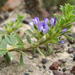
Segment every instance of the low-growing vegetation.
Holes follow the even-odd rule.
[[[44,18],[44,20],[41,20],[37,17],[36,17],[33,19],[32,20],[29,24],[29,26],[32,28],[25,31],[25,35],[24,38],[21,38],[18,33],[18,29],[22,27],[23,25],[22,21],[26,18],[25,17],[20,15],[18,15],[16,19],[14,19],[5,25],[4,25],[2,29],[0,29],[0,56],[4,56],[4,57],[8,63],[12,60],[10,59],[11,57],[9,55],[11,51],[15,51],[19,53],[20,53],[20,63],[23,63],[23,59],[22,54],[26,51],[28,50],[37,51],[42,55],[45,56],[47,53],[48,55],[51,54],[53,52],[52,47],[51,48],[50,44],[63,44],[65,42],[64,39],[60,38],[63,36],[66,38],[70,39],[74,39],[67,34],[70,34],[71,32],[72,23],[75,22],[75,12],[74,8],[75,8],[74,6],[69,4],[65,4],[65,6],[60,6],[61,11],[61,15],[53,15],[52,17],[48,18]],[[43,48],[40,47],[42,46],[46,46],[47,48],[46,52]],[[28,47],[25,46],[26,43],[29,43],[30,46]],[[27,42],[22,41],[24,40],[25,38]]]

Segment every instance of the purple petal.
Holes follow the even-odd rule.
[[[48,24],[44,30],[43,28],[43,33],[47,33],[49,29],[48,26]]]
[[[64,44],[65,42],[66,41],[63,40],[59,41],[59,43]]]
[[[61,31],[63,32],[67,32],[67,28],[65,28]]]
[[[36,17],[33,19],[33,22],[36,26],[38,24],[40,20],[38,19],[40,18]]]
[[[49,19],[48,18],[44,18],[44,21],[47,25],[49,21]]]
[[[56,25],[56,18],[51,18],[50,20],[50,24],[53,26]]]
[[[43,23],[41,20],[40,23],[38,25],[38,30],[41,31],[43,30],[43,25],[42,27]]]
[[[38,26],[38,30],[44,32],[42,33],[47,33],[49,29],[48,25],[44,22],[42,20]]]

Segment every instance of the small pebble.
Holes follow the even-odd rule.
[[[6,13],[5,12],[4,17],[5,20],[8,19],[9,15],[10,14]]]
[[[72,40],[68,39],[68,41],[70,44],[74,44],[75,42],[75,40]]]
[[[73,54],[73,61],[75,61],[75,54]]]
[[[25,72],[24,75],[31,75],[29,73]]]
[[[73,53],[74,52],[74,48],[72,47],[73,48],[68,48],[68,53]]]
[[[68,69],[65,68],[63,68],[62,71],[64,72]]]
[[[66,63],[66,59],[60,59],[57,61],[59,61],[63,64]]]
[[[60,45],[62,46],[60,47],[64,49],[64,45]]]
[[[45,64],[49,61],[48,60],[44,58],[45,59],[42,59],[41,63],[44,64]]]
[[[39,57],[38,54],[33,54],[33,58],[38,58]]]
[[[1,24],[4,20],[4,19],[0,17],[0,22]]]
[[[28,72],[33,72],[33,70],[29,69]]]
[[[55,61],[57,62],[53,62],[51,66],[48,68],[51,70],[58,70],[62,63],[59,61]]]
[[[74,44],[75,42],[75,40],[73,40],[67,39],[70,44]],[[69,36],[75,38],[75,33],[71,33],[73,34],[68,34]]]
[[[43,65],[43,69],[46,69],[46,67],[47,66]]]
[[[70,71],[71,73],[75,75],[75,67],[74,65]]]
[[[70,47],[70,43],[68,43],[67,46]]]
[[[21,21],[25,24],[29,24],[29,22],[25,20]]]
[[[37,65],[38,68],[42,68],[42,65],[38,64],[40,65]]]
[[[53,75],[63,75],[63,72],[55,70],[53,70]]]
[[[61,71],[61,68],[58,70]]]

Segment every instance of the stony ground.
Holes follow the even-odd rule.
[[[62,52],[60,52],[49,56],[44,58],[38,54],[32,55],[29,53],[28,53],[23,56],[24,57],[23,60],[24,58],[24,63],[26,64],[22,65],[19,65],[18,62],[18,56],[16,56],[18,54],[12,53],[15,54],[15,59],[10,65],[6,65],[5,62],[2,62],[0,65],[0,75],[72,75],[72,73],[75,73],[75,67],[73,70],[74,70],[74,72],[70,70],[72,70],[72,66],[73,68],[75,65],[75,59],[72,53],[71,52],[73,51],[68,52],[65,50]],[[61,74],[62,72],[65,73],[67,74]],[[73,49],[74,51],[75,49],[75,48]],[[72,48],[71,49],[72,51]]]

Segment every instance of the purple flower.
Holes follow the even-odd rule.
[[[49,21],[48,18],[44,18],[44,21],[40,21],[38,17],[36,17],[31,21],[33,22],[28,23],[32,26],[36,25],[35,26],[39,29],[38,30],[44,33],[47,33],[49,29],[48,24]]]
[[[57,25],[56,24],[56,18],[51,18],[50,21],[51,26]]]
[[[67,28],[65,28],[61,31],[63,32],[67,32]]]
[[[64,44],[65,42],[66,41],[63,40],[59,41],[59,43]]]
[[[43,21],[41,21],[38,26],[38,30],[44,32],[42,33],[47,33],[49,29],[48,24],[47,24]]]
[[[49,23],[49,19],[48,18],[44,18],[44,21],[47,25]]]
[[[38,24],[40,21],[38,17],[36,17],[33,19],[33,23],[36,25],[38,25]]]

